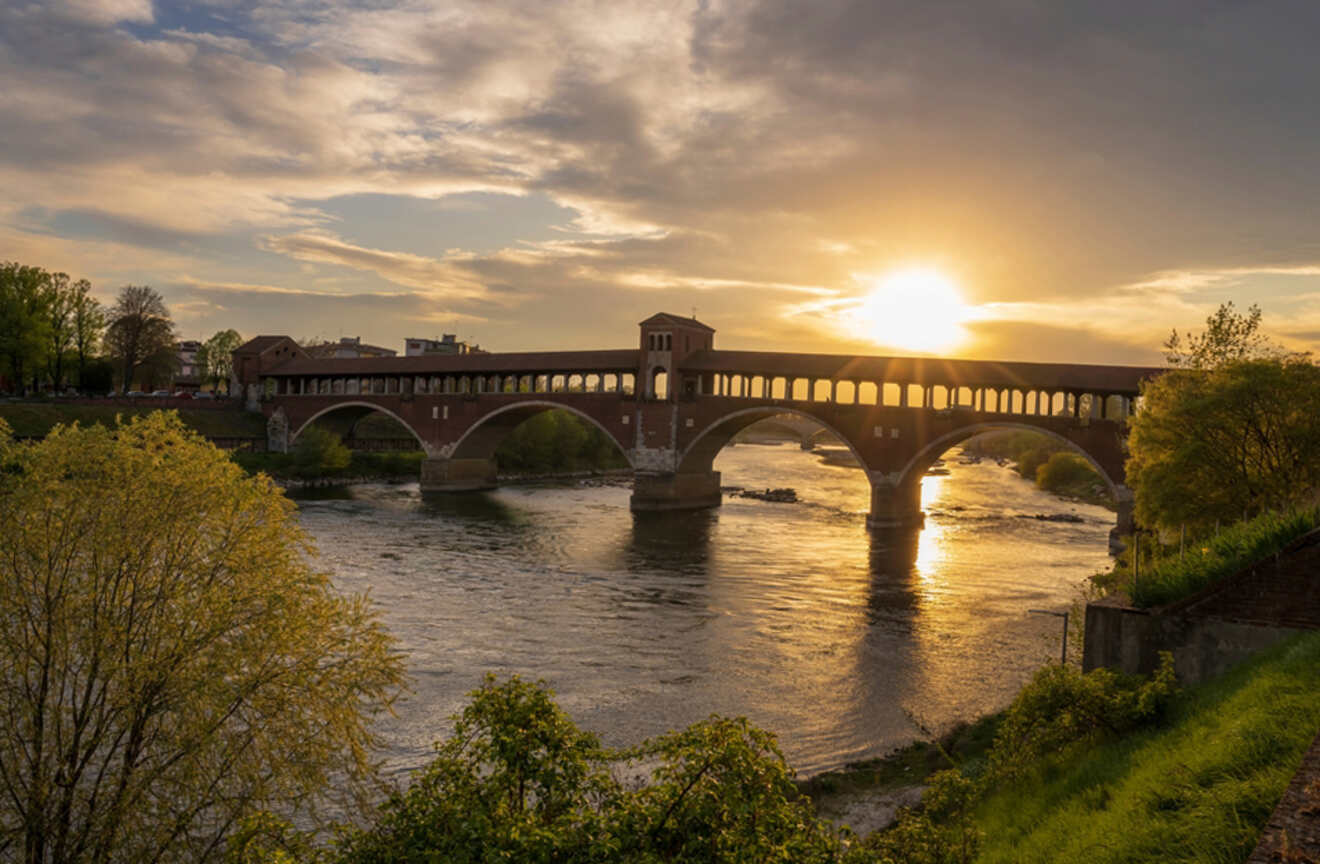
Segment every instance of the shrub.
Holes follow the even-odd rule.
[[[304,476],[316,476],[329,475],[341,472],[351,463],[352,454],[336,434],[319,427],[310,426],[299,435],[291,454],[296,472]]]
[[[411,786],[390,796],[370,826],[345,833],[332,859],[343,864],[430,862],[559,861],[822,862],[843,860],[844,848],[833,828],[815,819],[809,800],[799,795],[772,736],[739,719],[712,718],[620,753],[603,749],[594,735],[579,730],[555,703],[548,688],[513,678],[501,684],[489,675],[455,722],[453,734],[438,745],[436,758],[413,776]],[[619,759],[642,771],[645,778],[625,785],[610,770]],[[282,849],[293,846],[278,832],[254,847]]]
[[[1016,696],[999,728],[989,759],[988,774],[991,780],[1010,779],[1042,756],[1098,734],[1121,734],[1158,719],[1177,690],[1171,653],[1162,652],[1160,667],[1151,678],[1123,675],[1103,668],[1084,673],[1067,666],[1047,666],[1037,672],[1030,683]]]

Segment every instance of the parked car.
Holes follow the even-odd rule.
[[[142,398],[148,395],[146,392],[138,390],[132,390],[125,393],[124,395],[129,398]]]
[[[190,395],[192,399],[211,400],[217,397],[212,392],[206,391],[200,391]]]
[[[172,396],[173,398],[182,399],[194,399],[194,394],[188,391],[184,391],[180,390],[173,393]]]
[[[167,390],[156,390],[151,392],[150,396],[153,398],[167,398],[172,394]]]

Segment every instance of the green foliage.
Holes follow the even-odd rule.
[[[1084,457],[1072,452],[1055,452],[1045,462],[1037,467],[1035,478],[1037,487],[1056,494],[1074,497],[1088,498],[1097,495],[1097,488],[1104,490],[1104,481],[1089,462]]]
[[[490,675],[482,688],[471,694],[471,702],[456,719],[452,736],[438,745],[435,760],[414,775],[411,786],[386,800],[372,828],[347,834],[335,859],[344,862],[452,862],[592,860],[592,850],[605,848],[608,840],[601,810],[622,793],[610,775],[604,753],[595,737],[577,729],[544,688],[514,678],[501,685]]]
[[[437,745],[437,757],[380,808],[373,825],[345,833],[331,858],[342,864],[376,862],[597,862],[819,862],[843,860],[844,846],[832,829],[814,818],[809,801],[799,796],[772,737],[742,721],[715,717],[620,754],[603,749],[595,737],[578,729],[554,702],[544,685],[526,683],[515,677],[501,684],[490,675],[455,722],[454,735]],[[621,758],[650,777],[624,785],[610,769]]]
[[[1024,430],[1006,430],[986,433],[969,440],[964,446],[966,452],[998,458],[1006,458],[1014,461],[1014,469],[1023,477],[1036,483],[1039,488],[1057,495],[1078,499],[1107,506],[1114,505],[1104,479],[1089,462],[1066,443],[1039,432]]]
[[[293,467],[296,473],[305,477],[331,476],[341,473],[351,464],[351,453],[336,434],[314,425],[302,431],[291,452]]]
[[[1200,334],[1179,334],[1175,328],[1164,344],[1167,362],[1175,368],[1207,370],[1247,360],[1276,359],[1284,353],[1259,332],[1262,316],[1259,306],[1252,304],[1245,315],[1237,312],[1232,301],[1221,305],[1212,316],[1207,317],[1205,331]]]
[[[1174,699],[1163,723],[1100,742],[1089,750],[1070,749],[1047,757],[1022,773],[1017,781],[995,787],[977,808],[976,819],[985,836],[979,860],[988,864],[1028,862],[1096,862],[1100,864],[1130,864],[1134,862],[1240,862],[1246,859],[1320,723],[1320,633],[1290,643]]]
[[[1320,368],[1303,358],[1291,357],[1282,359],[1229,361],[1208,371],[1173,371],[1144,385],[1142,409],[1133,420],[1126,474],[1134,490],[1137,520],[1144,525],[1164,527],[1199,527],[1247,518],[1268,510],[1283,510],[1312,501],[1320,487],[1320,407]]]
[[[115,427],[59,427],[37,443],[0,445],[10,468],[0,480],[0,691],[0,844],[31,861],[203,861],[217,858],[232,825],[262,810],[293,813],[315,825],[331,800],[345,808],[366,794],[373,782],[371,718],[386,708],[403,680],[401,660],[365,598],[340,596],[308,563],[309,544],[297,525],[292,504],[265,477],[250,478],[171,414],[158,413]]]
[[[1099,734],[1120,735],[1159,719],[1177,689],[1171,653],[1162,652],[1159,670],[1149,678],[1122,675],[1103,668],[1084,673],[1070,666],[1049,666],[1042,668],[1015,698],[998,730],[988,764],[988,775],[994,782],[1015,777],[1042,757]]]
[[[497,449],[495,456],[500,471],[507,473],[550,473],[627,467],[627,463],[612,439],[593,424],[588,423],[568,411],[550,410],[535,415],[516,427]]]
[[[877,864],[969,864],[974,861],[983,841],[983,835],[973,819],[973,809],[980,796],[979,785],[956,768],[934,774],[922,796],[921,808],[903,812],[891,828],[877,833],[866,841],[865,848]]]
[[[196,359],[201,371],[201,378],[212,385],[212,390],[219,391],[221,383],[225,384],[226,393],[233,370],[232,354],[243,342],[241,335],[233,329],[227,329],[216,333],[202,344]]]
[[[0,361],[4,362],[3,370],[17,392],[23,392],[45,353],[51,330],[50,314],[53,298],[51,275],[40,268],[9,262],[0,263]]]
[[[1134,577],[1132,563],[1133,549],[1129,548],[1106,579],[1107,587],[1125,590],[1135,605],[1145,607],[1167,604],[1189,596],[1242,569],[1276,554],[1298,537],[1320,526],[1320,508],[1305,508],[1281,513],[1267,512],[1246,522],[1235,523],[1220,531],[1193,535],[1180,553],[1177,548],[1164,550],[1151,544],[1143,544],[1138,574]]]

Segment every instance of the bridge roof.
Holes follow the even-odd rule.
[[[1119,394],[1138,394],[1140,381],[1168,371],[1162,368],[1146,367],[961,360],[938,358],[863,356],[715,350],[701,350],[689,355],[683,362],[683,371],[730,372],[768,376],[788,376],[892,383],[1067,390]]]
[[[694,317],[687,317],[674,314],[661,312],[655,314],[640,322],[639,326],[654,324],[660,324],[685,327],[693,327],[715,333],[715,329],[701,322]]]
[[[319,375],[323,376],[457,374],[611,372],[635,372],[639,362],[638,349],[580,351],[546,352],[475,353],[459,355],[431,354],[408,356],[357,358],[323,358],[297,357],[263,371],[262,375]]]

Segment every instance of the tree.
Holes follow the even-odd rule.
[[[83,279],[74,284],[72,297],[73,345],[77,360],[78,382],[79,389],[87,389],[86,376],[89,362],[97,350],[106,324],[104,311],[99,301],[90,295],[91,285],[87,280]]]
[[[31,862],[215,860],[241,820],[265,810],[317,823],[331,802],[344,807],[365,794],[373,772],[368,754],[376,743],[369,720],[388,706],[402,682],[401,658],[364,597],[339,595],[308,563],[309,543],[296,524],[293,506],[265,476],[250,477],[173,415],[157,412],[116,427],[56,427],[43,441],[18,445],[0,432],[0,673],[0,857]]]
[[[438,745],[436,758],[414,776],[411,786],[390,796],[371,826],[346,834],[332,861],[360,864],[445,861],[454,864],[501,861],[738,862],[822,862],[844,860],[843,846],[833,829],[816,819],[811,803],[797,791],[773,737],[742,720],[715,717],[621,753],[604,750],[594,736],[577,728],[542,684],[529,684],[515,677],[502,684],[489,675],[455,723],[453,735]],[[611,769],[621,759],[650,774],[650,782],[622,784]]]
[[[51,300],[50,274],[40,268],[10,262],[0,263],[0,354],[6,362],[13,383],[21,392],[28,384],[28,376],[35,371],[43,355],[49,328],[48,308]]]
[[[232,354],[242,343],[242,337],[234,329],[227,329],[216,333],[204,343],[198,354],[198,364],[202,371],[203,379],[211,382],[213,390],[218,392],[221,382],[225,383],[227,392],[233,369]]]
[[[1320,484],[1320,369],[1303,356],[1232,361],[1207,369],[1179,369],[1144,384],[1141,409],[1132,420],[1126,476],[1134,491],[1137,519],[1151,526],[1203,526],[1219,521],[1228,522],[1309,502]]]
[[[172,321],[160,295],[148,286],[125,285],[110,312],[105,338],[106,346],[119,363],[122,370],[124,390],[131,389],[139,369],[153,360],[157,366],[166,353],[173,350],[176,342]]]
[[[1211,369],[1229,363],[1245,360],[1276,358],[1284,353],[1259,331],[1262,315],[1259,306],[1252,304],[1245,315],[1237,313],[1232,302],[1222,303],[1213,315],[1206,318],[1206,330],[1198,336],[1190,333],[1181,336],[1175,328],[1164,345],[1169,366],[1188,369]]]
[[[47,315],[46,366],[53,389],[58,392],[62,389],[64,374],[64,361],[73,345],[74,333],[74,306],[77,289],[66,273],[55,273],[50,275]]]

